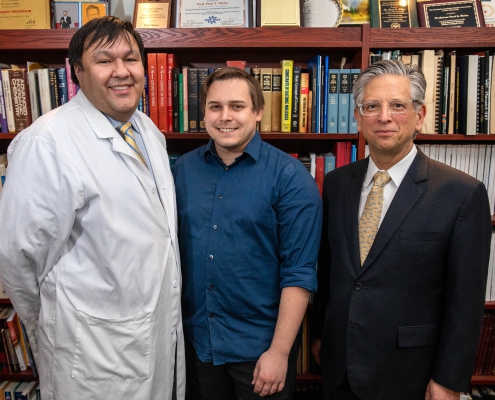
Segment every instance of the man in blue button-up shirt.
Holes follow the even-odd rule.
[[[295,384],[297,354],[300,342],[296,339],[307,306],[309,293],[317,288],[315,267],[320,239],[322,204],[315,182],[302,164],[291,156],[262,141],[255,127],[263,112],[263,96],[259,83],[242,69],[224,68],[209,75],[204,85],[201,101],[206,128],[211,138],[209,144],[184,155],[177,161],[174,170],[179,218],[179,236],[183,273],[183,319],[187,340],[187,380],[197,398],[211,400],[254,399],[264,396],[275,399],[291,399]]]

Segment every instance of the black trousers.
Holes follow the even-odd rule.
[[[252,384],[253,374],[257,362],[230,363],[215,366],[211,363],[204,363],[198,358],[194,348],[187,338],[185,338],[186,368],[186,384],[192,396],[191,400],[260,400],[264,398],[272,400],[292,400],[296,382],[297,364],[297,358],[302,336],[298,335],[289,355],[288,368],[285,385],[282,391],[269,396],[261,397],[255,392]]]
[[[343,383],[339,387],[335,387],[330,385],[323,384],[323,400],[360,400],[359,398],[352,390],[349,383],[347,373],[346,374]]]

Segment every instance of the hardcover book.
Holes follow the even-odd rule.
[[[301,74],[302,68],[299,66],[293,66],[293,76],[292,99],[292,105],[291,128],[291,132],[299,132],[299,106],[300,96]]]
[[[158,111],[158,128],[163,132],[167,132],[168,126],[167,90],[168,69],[167,66],[167,53],[157,53],[156,56],[157,97]]]
[[[272,101],[271,106],[272,115],[271,124],[271,132],[281,132],[281,103],[282,99],[281,95],[282,85],[282,72],[281,68],[273,68],[272,83]]]
[[[15,129],[17,133],[28,127],[32,123],[31,114],[31,110],[26,69],[23,68],[19,69],[8,69],[9,74],[11,95],[14,115]]]
[[[260,132],[271,132],[272,108],[272,78],[273,68],[261,68],[261,85],[265,104],[263,113],[262,118],[260,122]]]
[[[339,90],[338,105],[338,122],[337,133],[349,133],[349,121],[350,99],[350,69],[341,69],[339,72]]]
[[[281,94],[282,98],[281,121],[281,132],[291,132],[292,91],[293,81],[292,83],[293,75],[293,60],[283,60],[280,62],[282,73],[282,92]]]

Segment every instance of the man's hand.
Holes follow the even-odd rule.
[[[460,392],[455,392],[442,386],[438,384],[431,379],[428,385],[425,396],[425,400],[460,400]]]
[[[262,354],[257,363],[254,371],[252,384],[254,385],[254,392],[263,397],[264,396],[270,395],[283,390],[285,383],[288,365],[288,355],[278,353],[270,348],[266,352]]]
[[[320,361],[321,341],[321,339],[314,339],[314,340],[311,347],[311,351],[316,363],[321,366]]]

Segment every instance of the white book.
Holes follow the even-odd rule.
[[[483,175],[484,171],[485,159],[486,150],[487,146],[485,145],[479,145],[478,157],[477,166],[476,179],[477,179],[482,182],[483,182]]]
[[[449,143],[445,145],[447,146],[446,147],[445,164],[446,164],[450,166],[452,165],[452,156],[453,144]]]
[[[440,144],[438,145],[437,160],[443,163],[446,163],[446,145],[444,144]]]
[[[452,147],[452,155],[451,162],[450,166],[454,168],[459,169],[458,159],[459,149],[460,146],[456,146],[458,145]]]
[[[50,111],[51,111],[52,107],[50,89],[50,85],[49,72],[48,68],[42,68],[37,70],[38,72],[38,79],[40,99],[40,111],[42,115]]]
[[[15,127],[15,123],[13,105],[12,101],[10,85],[10,81],[8,69],[1,69],[3,88],[4,97],[6,112],[7,126],[8,124],[8,131],[14,134],[16,130]]]
[[[470,175],[476,178],[477,170],[478,157],[479,149],[480,145],[479,144],[469,145],[470,152],[469,165],[469,175]]]
[[[488,194],[490,205],[490,210],[494,211],[495,187],[495,150],[493,144],[492,146],[492,150],[490,160],[490,165],[488,183]]]
[[[309,154],[311,161],[310,173],[313,178],[315,178],[316,172],[316,155],[314,152],[310,152]]]
[[[426,156],[430,157],[430,149],[431,145],[427,143],[423,145],[423,151]]]
[[[40,111],[39,97],[38,96],[39,92],[37,70],[33,70],[28,73],[28,82],[30,101],[32,121],[34,122],[41,114]]]
[[[423,50],[419,52],[421,55],[421,63],[420,67],[422,70],[427,84],[425,94],[425,100],[427,111],[421,131],[421,133],[428,134],[433,134],[435,131],[435,98],[436,76],[436,71],[435,50]]]
[[[439,145],[433,144],[430,147],[430,158],[434,160],[438,160],[437,155],[437,146]]]
[[[479,55],[468,55],[468,74],[467,95],[467,99],[470,99],[467,103],[466,120],[466,135],[476,135],[477,131],[476,127],[477,121],[477,114],[478,82],[478,73]]]

